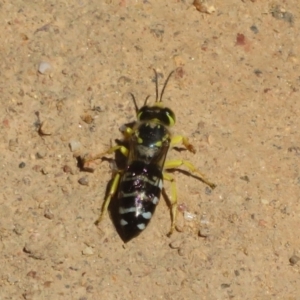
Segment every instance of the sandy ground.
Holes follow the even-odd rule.
[[[299,27],[300,1],[221,0],[209,1],[206,8],[216,11],[210,14],[196,10],[191,1],[76,0],[56,1],[5,1],[0,2],[1,58],[1,153],[0,266],[0,299],[233,299],[300,299],[300,242],[299,238],[300,216],[299,193],[300,188],[299,87],[300,32]],[[177,122],[174,132],[187,135],[198,153],[170,151],[168,158],[187,158],[218,186],[213,192],[193,177],[174,171],[177,183],[180,208],[190,214],[191,220],[179,212],[178,229],[170,239],[166,235],[171,225],[168,204],[162,199],[148,228],[135,239],[124,245],[108,215],[98,227],[93,224],[98,217],[111,174],[111,165],[107,162],[98,163],[94,174],[80,171],[73,153],[95,153],[105,151],[116,138],[122,138],[118,127],[135,119],[135,112],[129,92],[133,92],[141,106],[147,94],[155,95],[153,67],[160,73],[160,87],[170,71],[176,69],[164,95],[164,103],[175,111]],[[69,145],[71,141],[78,148],[72,152]]]

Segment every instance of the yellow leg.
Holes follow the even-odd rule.
[[[169,236],[174,232],[176,224],[177,206],[177,195],[176,186],[175,182],[174,177],[169,174],[165,173],[163,173],[163,178],[166,180],[171,182],[171,197],[172,198],[168,197],[171,205],[170,209],[171,211],[171,227],[169,232],[168,235]]]
[[[98,225],[102,220],[104,215],[107,211],[111,200],[116,193],[117,191],[120,179],[120,173],[117,173],[114,177],[112,184],[108,193],[108,195],[104,201],[103,205],[102,206],[101,213],[99,217],[96,221],[95,224]]]
[[[128,155],[129,150],[124,146],[120,145],[116,145],[118,146],[115,146],[102,153],[94,155],[95,156],[87,156],[83,158],[83,163],[85,164],[87,163],[101,158],[107,154],[112,154],[114,152],[119,150],[123,155],[127,157]]]
[[[105,199],[101,209],[101,213],[98,219],[96,220],[95,224],[98,225],[101,221],[102,220],[104,215],[107,211],[111,200],[117,192],[120,179],[122,171],[119,170],[115,175],[112,182],[111,186],[109,190],[108,195]],[[120,151],[123,155],[127,157],[129,153],[129,151],[125,146],[121,145],[117,145],[113,147],[102,153],[94,155],[95,156],[87,156],[83,158],[83,163],[84,165],[90,162],[101,158],[107,154],[111,154],[117,151]],[[133,131],[130,127],[128,127],[124,126],[121,130],[126,140],[128,138],[132,135]]]
[[[187,138],[183,136],[180,135],[172,137],[171,142],[171,147],[173,147],[177,144],[181,144],[184,145],[187,150],[193,153],[196,153],[196,151],[193,145],[189,143],[188,138]]]
[[[83,157],[83,165],[90,162],[101,158],[107,154],[111,154],[119,150],[123,155],[127,157],[128,155],[129,150],[124,146],[122,145],[117,145],[113,147],[102,153],[92,156],[86,155],[88,156]],[[131,137],[131,136],[133,132],[132,128],[124,126],[120,128],[120,129],[124,136],[125,140]]]
[[[183,165],[187,167],[189,171],[190,172],[197,175],[201,181],[202,181],[213,189],[217,186],[216,185],[207,180],[203,174],[198,170],[197,169],[193,164],[188,161],[182,160],[173,160],[169,161],[166,161],[165,166],[164,164],[164,169],[172,169],[177,168]]]
[[[134,132],[132,128],[126,126],[122,126],[121,125],[120,130],[124,136],[125,138],[126,139],[130,138],[133,133]]]

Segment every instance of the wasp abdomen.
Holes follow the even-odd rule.
[[[119,222],[124,239],[128,241],[129,240],[136,236],[144,230],[150,221],[155,210],[157,204],[159,200],[163,184],[162,172],[158,169],[156,165],[150,164],[146,164],[141,161],[133,161],[124,173],[120,182],[118,196],[119,204],[119,208],[118,212],[119,216]]]

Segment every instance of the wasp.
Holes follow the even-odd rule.
[[[158,90],[158,73],[154,70],[155,75],[156,97],[155,103],[151,106],[147,104],[150,95],[146,96],[143,107],[139,108],[134,95],[131,95],[135,108],[137,120],[129,126],[121,127],[126,144],[116,145],[105,152],[90,158],[86,158],[84,162],[88,162],[119,151],[125,156],[126,160],[125,169],[116,171],[101,210],[101,214],[95,224],[99,224],[105,214],[112,199],[116,199],[117,215],[117,225],[120,229],[122,239],[126,242],[137,236],[146,228],[154,213],[160,198],[163,187],[163,180],[171,181],[171,197],[169,197],[171,217],[171,227],[168,235],[172,234],[175,228],[177,208],[177,195],[174,177],[166,171],[183,166],[187,168],[189,173],[194,174],[196,178],[207,184],[210,188],[214,189],[216,185],[207,180],[203,174],[191,163],[185,160],[166,160],[169,149],[179,144],[183,145],[189,152],[196,153],[195,148],[191,145],[186,137],[179,135],[172,135],[170,129],[176,122],[175,113],[169,108],[164,106],[162,99],[168,82],[174,71],[169,74],[165,81],[160,96]]]

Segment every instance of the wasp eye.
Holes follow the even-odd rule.
[[[174,113],[171,109],[167,108],[165,108],[164,111],[164,113],[166,116],[167,117],[165,122],[164,123],[169,126],[173,126],[175,124],[176,120],[175,114]]]

